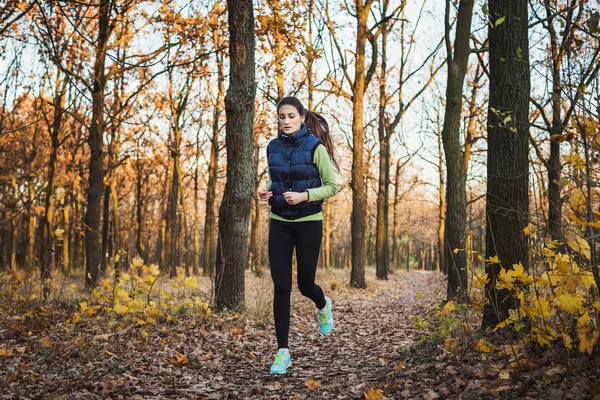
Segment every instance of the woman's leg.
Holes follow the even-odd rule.
[[[309,221],[296,223],[298,231],[296,239],[296,248],[298,288],[303,295],[311,299],[315,304],[317,308],[321,309],[326,306],[325,298],[322,290],[319,286],[315,284],[315,278],[322,237],[322,221]]]
[[[289,223],[284,222],[271,219],[270,223],[268,247],[270,268],[271,274],[274,284],[274,291],[273,308],[277,340],[279,348],[288,348],[288,341],[290,318],[290,299],[292,284],[292,257],[294,245],[294,240],[293,233],[289,228]]]

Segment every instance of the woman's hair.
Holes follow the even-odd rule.
[[[323,116],[312,111],[305,109],[300,100],[292,96],[288,96],[281,99],[277,106],[277,111],[279,114],[279,109],[284,105],[290,105],[296,108],[301,116],[305,116],[305,124],[309,132],[315,135],[324,145],[335,168],[339,171],[339,166],[335,154],[335,149],[331,138],[329,125]]]

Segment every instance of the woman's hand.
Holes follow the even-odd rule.
[[[294,192],[284,192],[283,195],[288,204],[295,205],[305,201],[308,201],[308,196],[309,196],[307,192],[300,192],[302,193]]]
[[[264,201],[268,201],[269,199],[272,195],[272,191],[269,191],[265,189],[260,189],[258,192],[259,198]]]

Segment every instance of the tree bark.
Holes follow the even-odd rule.
[[[228,24],[230,32],[230,84],[225,98],[226,118],[226,140],[227,162],[226,183],[222,202],[219,211],[219,233],[217,251],[215,290],[215,303],[217,309],[242,307],[245,300],[244,270],[247,264],[248,229],[256,170],[252,170],[254,149],[253,124],[256,92],[255,71],[255,48],[253,2],[249,0],[228,0]]]
[[[364,96],[366,88],[365,63],[365,46],[368,32],[367,23],[368,16],[371,8],[372,0],[367,0],[363,5],[363,0],[356,0],[357,31],[356,40],[355,76],[353,84],[353,115],[352,120],[353,148],[352,179],[351,183],[352,191],[351,233],[352,241],[352,266],[350,283],[352,287],[366,288],[365,273],[366,256],[367,208],[367,195],[365,181],[364,152]]]
[[[93,74],[92,99],[92,115],[88,141],[90,148],[89,177],[89,184],[87,198],[87,208],[85,216],[86,232],[85,236],[86,250],[86,277],[85,283],[86,287],[94,287],[98,280],[101,260],[100,229],[101,204],[103,193],[104,168],[103,163],[103,136],[105,127],[104,116],[106,78],[105,63],[108,41],[110,34],[110,27],[109,23],[112,6],[112,1],[107,0],[100,4],[98,10],[98,31]]]
[[[447,264],[448,277],[447,300],[467,301],[468,282],[466,256],[466,175],[464,169],[463,154],[460,141],[460,126],[462,107],[463,84],[468,66],[470,30],[474,0],[461,0],[459,6],[453,52],[450,43],[450,24],[449,20],[450,0],[447,0],[445,22],[446,27],[445,38],[446,43],[448,72],[446,92],[446,104],[442,134],[444,148],[446,159],[447,179],[446,194],[447,208],[446,212],[445,231],[444,259]],[[458,248],[458,252],[453,251]]]
[[[528,180],[529,110],[530,88],[528,25],[528,2],[524,0],[489,0],[489,11],[491,16],[505,16],[504,22],[488,29],[489,36],[490,82],[490,96],[488,110],[488,161],[486,215],[486,258],[498,256],[500,263],[486,265],[489,282],[486,286],[486,296],[489,302],[484,308],[482,327],[493,327],[508,317],[508,310],[518,308],[518,300],[510,295],[507,290],[496,290],[495,285],[500,268],[511,269],[514,264],[521,263],[527,270],[528,266],[528,245],[524,230],[528,222]],[[511,120],[505,122],[509,115]]]

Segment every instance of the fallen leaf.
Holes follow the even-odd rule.
[[[51,343],[50,339],[47,336],[40,339],[40,343],[46,347],[49,347]]]
[[[309,379],[305,381],[305,385],[309,390],[313,390],[321,386],[321,381],[319,380],[314,380],[311,378],[309,378]]]
[[[364,392],[364,396],[366,400],[378,400],[382,399],[383,395],[383,390],[379,389],[370,388],[367,392]]]
[[[439,399],[439,395],[435,392],[433,390],[429,390],[429,392],[423,395],[423,398],[426,400],[432,400]]]

